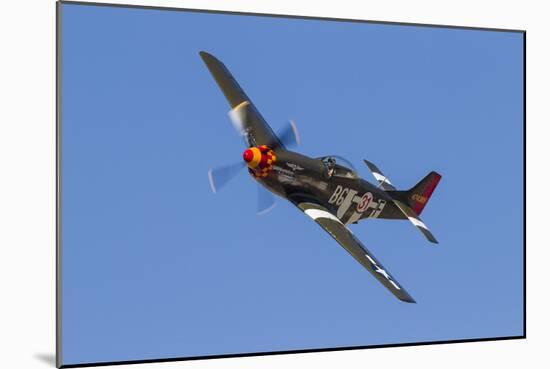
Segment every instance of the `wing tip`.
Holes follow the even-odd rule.
[[[397,296],[399,300],[400,300],[407,303],[412,303],[416,304],[417,303],[416,300],[405,291],[403,291],[404,293],[405,294],[401,296]]]
[[[213,67],[217,65],[222,65],[223,67],[223,63],[213,55],[205,51],[199,51],[199,54],[204,63],[209,67]]]
[[[205,51],[199,51],[199,54],[203,60],[206,59],[211,58],[215,58],[211,54]]]

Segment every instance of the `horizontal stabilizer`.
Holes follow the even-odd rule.
[[[398,208],[404,213],[408,220],[412,222],[415,227],[419,229],[422,234],[431,242],[437,244],[438,242],[428,228],[419,217],[415,213],[411,208],[402,202],[394,199],[393,201]]]
[[[364,160],[365,163],[371,171],[376,180],[378,181],[379,185],[383,190],[388,191],[392,191],[396,190],[396,189],[389,180],[374,163],[372,163],[366,160]]]

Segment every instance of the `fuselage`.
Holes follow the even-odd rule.
[[[321,158],[312,158],[296,152],[280,149],[276,152],[276,160],[268,174],[262,178],[254,178],[273,193],[286,199],[298,196],[302,198],[311,198],[320,203],[345,224],[354,223],[362,219],[373,218],[396,219],[405,219],[400,210],[393,204],[392,200],[386,192],[361,178],[350,168],[337,164],[331,171]]]

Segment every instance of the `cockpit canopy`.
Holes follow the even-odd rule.
[[[338,177],[354,179],[359,177],[353,165],[346,159],[340,156],[332,155],[330,156],[326,156],[319,158],[327,170],[327,174],[329,178],[334,176]]]

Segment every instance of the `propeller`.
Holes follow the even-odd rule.
[[[286,147],[297,147],[300,143],[300,138],[297,127],[294,121],[290,120],[286,124],[279,132],[278,137],[281,142]]]
[[[233,164],[219,167],[208,170],[208,176],[210,185],[213,192],[216,193],[240,172],[246,165],[244,161]]]
[[[250,150],[246,150],[243,154],[243,161],[232,164],[210,169],[208,172],[208,176],[211,189],[215,194],[219,191],[247,166],[252,159],[250,155]],[[229,112],[229,116],[234,127],[238,134],[243,137],[247,146],[246,132],[244,128],[250,106],[250,102],[246,101],[237,106]],[[279,132],[277,136],[282,144],[286,147],[294,147],[300,144],[300,137],[295,122],[291,120],[286,123]],[[258,183],[257,208],[257,215],[264,215],[276,206],[274,195]],[[269,147],[275,146],[273,142],[265,144]]]
[[[215,194],[219,191],[245,167],[246,163],[244,161],[211,169],[208,172],[208,176],[211,189]],[[257,186],[257,215],[264,215],[276,206],[274,195],[258,183]]]
[[[247,133],[244,127],[248,119],[248,115],[252,107],[249,101],[244,101],[231,110],[230,110],[228,114],[234,128],[238,135],[240,135],[245,140],[245,144],[248,145],[246,138]],[[286,147],[297,147],[300,143],[300,138],[297,127],[294,121],[290,120],[282,127],[277,136],[280,142]],[[272,148],[278,142],[268,142],[264,144]]]
[[[250,105],[249,101],[244,101],[231,110],[230,110],[228,114],[234,128],[239,135],[245,138],[246,143],[246,132],[244,128],[247,120],[247,116]]]
[[[275,198],[272,193],[268,191],[268,190],[258,183],[257,188],[258,190],[257,205],[258,203],[257,212],[258,215],[263,215],[267,213],[273,209],[276,205]]]

